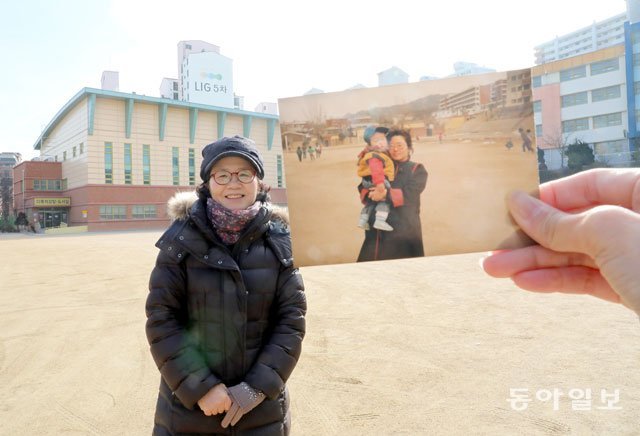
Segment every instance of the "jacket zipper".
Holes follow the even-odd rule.
[[[220,280],[220,303],[222,319],[222,327],[223,331],[222,332],[223,352],[223,356],[227,356],[226,333],[226,327],[225,329],[226,319],[225,312],[226,312],[224,304],[225,303],[224,294],[224,278],[223,274],[219,274]],[[228,377],[227,358],[223,359],[224,374],[224,378],[227,379]]]

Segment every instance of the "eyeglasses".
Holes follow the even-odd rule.
[[[236,175],[239,182],[245,184],[249,184],[255,179],[256,173],[251,170],[245,169],[237,172],[231,172],[224,170],[217,171],[211,174],[210,178],[213,178],[215,182],[219,185],[225,185],[231,182],[234,175]]]

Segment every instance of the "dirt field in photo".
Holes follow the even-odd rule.
[[[421,139],[414,143],[415,152],[411,161],[423,163],[429,174],[426,188],[421,197],[421,215],[424,247],[426,256],[483,251],[520,245],[527,239],[516,233],[507,213],[504,201],[506,194],[515,188],[535,193],[538,184],[537,167],[537,155],[531,152],[523,153],[520,146],[521,141],[513,137],[515,146],[510,151],[504,146],[507,138],[477,138],[464,139],[460,136],[454,140],[445,137],[440,144],[435,137]],[[356,188],[361,179],[356,174],[357,156],[365,143],[361,141],[351,145],[324,147],[321,158],[312,161],[309,157],[300,163],[294,152],[285,153],[285,165],[287,184],[287,194],[294,240],[294,254],[300,265],[317,265],[331,263],[355,262],[364,238],[364,231],[357,226],[361,205]]]
[[[294,435],[514,435],[637,435],[640,427],[640,324],[637,316],[622,307],[583,296],[537,295],[517,290],[509,281],[487,278],[477,265],[480,253],[380,262],[302,268],[309,308],[303,354],[290,380]],[[0,236],[0,435],[150,435],[159,376],[150,355],[144,332],[144,307],[149,273],[155,261],[158,232],[126,232],[59,236]],[[516,412],[507,400],[513,388],[527,389],[528,409]],[[567,392],[591,389],[592,399],[578,410]],[[605,410],[600,391],[620,394],[614,410]],[[546,390],[562,393],[555,408],[552,400],[544,401]]]

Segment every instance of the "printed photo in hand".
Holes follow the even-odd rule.
[[[506,194],[515,189],[537,194],[538,164],[532,103],[530,70],[525,69],[342,91],[279,99],[279,107],[288,203],[296,264],[301,266],[371,261],[494,250],[529,245],[531,240],[519,231],[510,217],[505,204]]]

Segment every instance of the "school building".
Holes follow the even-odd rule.
[[[616,166],[624,165],[630,158],[630,149],[629,133],[626,64],[624,45],[617,45],[577,56],[533,67],[532,74],[534,109],[534,120],[538,147],[544,150],[546,164],[550,170],[560,168],[566,158],[562,153],[562,148],[576,141],[582,141],[590,145],[598,162]]]
[[[253,139],[262,153],[265,165],[265,182],[271,186],[272,203],[286,205],[284,170],[278,118],[274,115],[161,98],[89,88],[84,88],[62,107],[38,138],[33,148],[41,151],[38,161],[24,161],[13,168],[14,210],[24,212],[30,221],[42,228],[73,226],[84,226],[88,231],[158,228],[167,227],[169,220],[166,211],[167,200],[178,191],[192,191],[200,182],[199,171],[203,146],[225,136],[242,135]]]

